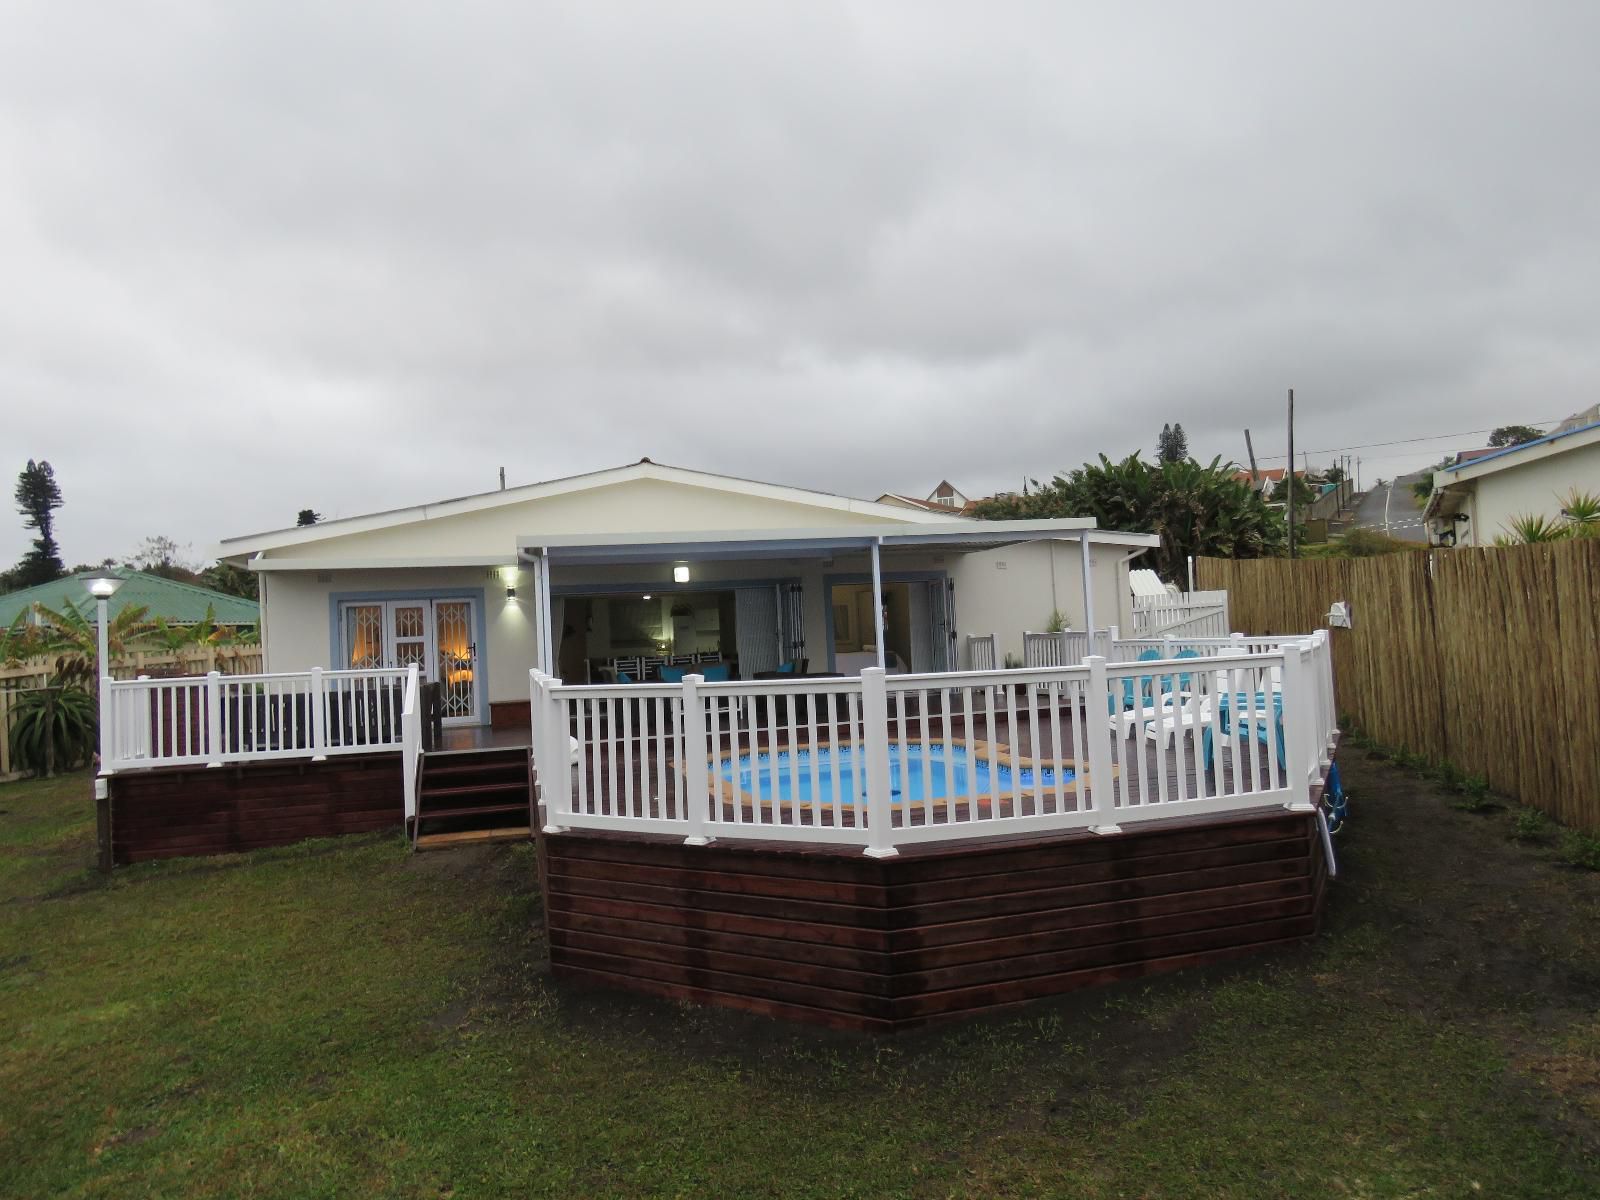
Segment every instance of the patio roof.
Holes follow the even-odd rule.
[[[542,559],[551,564],[623,564],[687,559],[710,560],[831,558],[841,552],[879,550],[883,552],[924,549],[958,553],[977,552],[1033,541],[1069,540],[1142,549],[1160,544],[1157,535],[1099,530],[1088,517],[1035,520],[952,522],[920,527],[898,524],[842,526],[829,528],[527,536],[518,539],[518,560]]]

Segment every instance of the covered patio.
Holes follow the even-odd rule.
[[[855,675],[870,665],[894,674],[991,667],[999,653],[1012,653],[1020,663],[1024,631],[1042,627],[1057,613],[1083,630],[1117,624],[1128,604],[1127,561],[1156,542],[1154,536],[1097,530],[1089,519],[969,523],[961,528],[854,525],[827,528],[519,537],[518,564],[533,580],[532,612],[541,671],[573,683],[679,681],[689,668],[726,663],[729,669],[706,676],[751,680],[770,674]],[[602,637],[595,631],[594,613],[603,606],[610,618]],[[617,613],[626,606],[629,630],[617,637]],[[969,647],[968,637],[989,641],[980,653]],[[721,613],[709,597],[722,596]]]

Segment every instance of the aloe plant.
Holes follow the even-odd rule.
[[[1562,513],[1558,519],[1539,514],[1518,514],[1505,525],[1506,533],[1495,537],[1497,547],[1546,543],[1576,538],[1600,537],[1600,495],[1572,487],[1565,497],[1556,497]]]
[[[13,708],[9,739],[12,758],[16,766],[45,777],[53,776],[57,770],[71,770],[87,764],[93,756],[96,742],[97,713],[94,698],[82,688],[57,686],[24,691]]]

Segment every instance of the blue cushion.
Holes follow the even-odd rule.
[[[659,669],[659,676],[662,682],[673,683],[681,683],[687,672],[685,667],[664,666]]]
[[[777,673],[782,674],[794,674],[796,670],[796,663],[792,660],[780,664],[777,669]]]
[[[618,670],[616,674],[617,682],[621,684],[630,684],[634,682],[632,676],[628,673],[624,671]]]
[[[730,665],[724,664],[707,665],[701,673],[706,682],[724,682],[730,680]]]

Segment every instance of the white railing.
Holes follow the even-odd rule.
[[[356,671],[324,671],[247,675],[208,675],[161,679],[103,680],[102,719],[103,770],[306,758],[401,749],[404,742],[402,718],[406,687],[414,667]]]
[[[1092,654],[1110,658],[1114,641],[1119,634],[1115,626],[1095,631],[1092,641],[1087,631],[1023,632],[1023,668],[1028,669],[1068,666],[1081,663]]]
[[[1197,637],[1226,636],[1229,631],[1228,595],[1226,591],[1191,592],[1180,596],[1143,596],[1134,598],[1133,631],[1136,636],[1145,637],[1169,632]]]
[[[996,637],[993,633],[986,635],[968,635],[967,640],[969,668],[973,670],[992,670],[998,668]]]
[[[1280,805],[1304,811],[1333,744],[1332,673],[1325,632],[1253,653],[1220,647],[1200,659],[1107,663],[1103,658],[1047,668],[890,676],[873,667],[855,678],[707,683],[691,675],[680,685],[571,686],[536,670],[530,675],[534,756],[548,833],[578,828],[675,835],[694,845],[711,839],[843,843],[883,857],[908,844],[1075,828],[1110,834],[1133,822]]]
[[[417,788],[422,747],[422,724],[420,694],[420,673],[417,664],[412,664],[407,670],[402,697],[401,722],[404,818],[411,821],[417,814]]]

